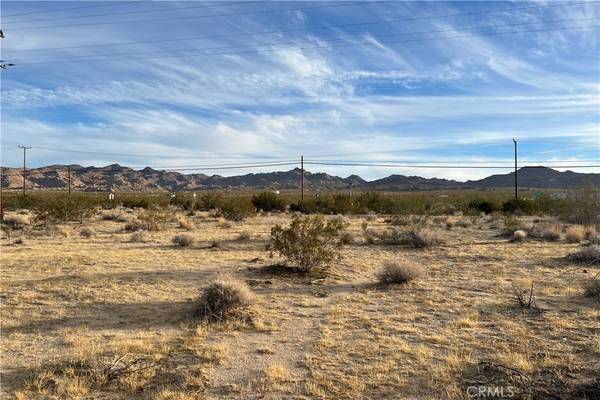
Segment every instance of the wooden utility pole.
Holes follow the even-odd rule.
[[[0,223],[4,222],[3,221],[4,213],[3,214],[4,208],[2,201],[3,197],[2,196],[3,192],[2,191],[2,173],[3,171],[0,166]]]
[[[69,165],[68,170],[68,192],[69,200],[71,197],[71,169]]]
[[[20,145],[17,147],[23,149],[23,171],[22,176],[23,174],[23,184],[22,191],[23,197],[25,196],[26,186],[26,153],[27,149],[31,149],[31,146],[28,146]]]
[[[517,150],[517,142],[513,137],[514,147],[514,189],[515,201],[518,201],[518,176]]]
[[[304,200],[304,160],[302,155],[301,157],[301,202],[305,201]]]

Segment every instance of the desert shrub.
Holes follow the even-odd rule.
[[[476,199],[477,200],[472,200],[468,205],[468,209],[476,210],[483,213],[488,214],[495,212],[500,210],[500,206],[496,203],[491,202],[486,200]]]
[[[365,241],[366,244],[375,244],[377,241],[379,235],[374,231],[370,229],[363,229],[363,237]]]
[[[188,234],[177,234],[179,235],[175,235],[172,239],[172,243],[177,246],[184,247],[188,247],[192,245],[194,241],[194,237]]]
[[[566,231],[566,240],[571,243],[575,243],[583,241],[586,237],[586,231],[584,226],[578,225],[574,225],[569,227],[568,227]]]
[[[555,241],[560,239],[562,230],[562,226],[559,224],[549,224],[551,225],[544,226],[541,228],[539,233],[540,237],[546,240],[551,241]]]
[[[42,201],[37,202],[33,208],[33,212],[36,220],[46,223],[50,222],[61,221],[65,222],[70,221],[78,221],[82,223],[85,218],[91,217],[94,213],[97,202],[92,198],[82,195],[74,195],[70,198],[65,196],[58,195],[54,198],[49,196]]]
[[[232,228],[232,224],[228,221],[222,218],[220,218],[217,222],[217,226],[222,229],[228,229]]]
[[[80,231],[79,233],[81,237],[88,238],[92,237],[94,235],[94,231],[88,227],[83,227]]]
[[[277,225],[271,229],[271,237],[269,247],[271,258],[276,252],[289,263],[300,270],[306,272],[340,258],[339,250],[341,245],[339,239],[347,225],[336,218],[325,222],[321,216],[310,217],[295,216],[288,228]]]
[[[349,245],[353,243],[354,243],[354,236],[349,232],[343,232],[340,236],[340,242],[345,245]]]
[[[264,192],[257,194],[252,197],[252,203],[257,210],[261,210],[269,212],[272,211],[277,211],[281,212],[285,211],[286,207],[286,203],[284,199],[276,193],[272,192]]]
[[[112,210],[106,210],[101,213],[101,218],[102,220],[106,220],[120,222],[127,222],[128,220],[127,216],[121,211],[119,210],[114,209]]]
[[[573,262],[594,265],[600,265],[600,246],[596,245],[591,245],[582,248],[575,252],[568,255],[566,259]]]
[[[593,225],[586,225],[585,228],[585,238],[590,241],[593,241],[597,235],[597,230],[595,226]]]
[[[512,241],[523,241],[528,235],[526,231],[524,230],[518,229],[513,232]]]
[[[596,278],[594,279],[593,279],[584,286],[584,293],[585,297],[591,298],[597,300],[595,301],[600,301],[600,279]]]
[[[510,199],[512,200],[505,201],[502,205],[502,211],[509,213],[518,213],[533,214],[539,212],[539,208],[534,200],[524,199]]]
[[[230,198],[223,202],[220,207],[220,210],[224,218],[234,221],[241,221],[247,218],[255,215],[256,211],[252,203],[248,198],[242,197],[233,197],[235,198]]]
[[[416,224],[405,230],[393,228],[385,232],[382,236],[383,243],[391,245],[406,245],[418,248],[423,248],[435,246],[444,243],[439,234],[439,233],[433,230],[425,228],[421,224]]]
[[[377,274],[378,279],[380,284],[404,284],[422,275],[423,271],[421,267],[414,265],[403,264],[391,261],[387,261],[382,268]]]
[[[252,236],[250,232],[248,231],[243,231],[239,233],[236,239],[238,241],[246,241],[250,240]]]
[[[18,238],[14,241],[15,246],[16,245],[20,245],[25,243],[24,239],[22,237],[20,237]]]
[[[112,203],[113,206],[120,204],[126,208],[142,208],[146,209],[151,208],[164,208],[170,204],[170,198],[163,195],[135,194],[122,194],[118,193]]]
[[[157,207],[150,207],[142,211],[139,214],[138,212],[137,221],[132,222],[137,225],[137,229],[133,229],[135,230],[158,231],[162,229],[164,224],[169,220],[169,213],[165,209]]]
[[[223,195],[217,192],[206,192],[201,195],[196,207],[202,210],[207,211],[218,209],[221,205],[223,201]]]
[[[12,215],[8,215],[4,216],[3,224],[12,229],[21,229],[31,223],[30,219],[28,215],[14,214]]]
[[[570,222],[580,224],[591,224],[600,225],[600,190],[597,188],[590,188],[578,191],[577,191],[565,201],[569,204],[561,209],[563,218]]]
[[[149,241],[148,234],[144,231],[138,231],[131,234],[129,241],[133,243],[145,243]]]
[[[178,226],[183,229],[190,230],[194,229],[194,226],[190,219],[184,216],[182,216],[178,218]]]
[[[247,310],[253,302],[253,294],[244,282],[236,280],[222,278],[209,285],[202,293],[198,301],[197,316],[212,321],[221,321],[242,315],[243,311]]]

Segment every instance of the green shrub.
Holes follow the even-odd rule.
[[[532,214],[536,213],[540,211],[538,206],[534,200],[526,199],[510,199],[512,200],[505,201],[502,205],[502,211],[509,213],[516,213],[518,212],[528,214]]]
[[[61,195],[54,197],[48,197],[43,201],[38,202],[33,208],[33,212],[36,220],[46,223],[60,221],[64,222],[71,221],[78,221],[82,223],[85,218],[89,218],[94,214],[96,203],[93,199],[84,195],[73,195],[71,198]]]
[[[270,192],[263,192],[258,194],[257,194],[252,197],[252,203],[256,209],[268,212],[273,211],[277,211],[281,212],[286,210],[286,203],[284,199],[276,193]]]
[[[345,223],[340,219],[336,218],[325,222],[322,216],[309,217],[305,216],[295,216],[288,228],[277,225],[271,229],[271,239],[268,247],[272,258],[276,252],[284,258],[286,262],[304,272],[308,272],[317,267],[321,266],[339,258],[340,256],[339,250],[342,244],[339,239],[346,227]]]
[[[580,224],[591,224],[600,225],[600,189],[588,189],[577,191],[567,199],[569,205],[561,210],[562,212],[563,218],[570,222]]]
[[[250,199],[243,197],[234,197],[228,199],[221,204],[220,209],[221,213],[223,217],[229,220],[236,221],[241,221],[247,218],[255,215],[256,211]]]
[[[131,221],[126,224],[124,229],[127,231],[137,231],[141,230],[150,231],[158,231],[162,229],[164,224],[168,221],[169,217],[167,210],[156,207],[149,207],[151,208],[142,211],[138,214],[137,219]]]
[[[501,210],[498,204],[486,200],[476,199],[478,200],[473,200],[468,204],[468,208],[471,209],[488,214]]]
[[[201,195],[196,207],[201,210],[207,211],[214,210],[219,208],[223,202],[223,197],[221,193],[215,192],[206,192]]]

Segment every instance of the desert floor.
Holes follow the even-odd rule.
[[[330,267],[328,275],[281,273],[263,267],[274,263],[265,250],[271,226],[290,223],[291,215],[264,215],[228,224],[203,212],[190,217],[195,227],[187,232],[173,220],[161,231],[147,233],[151,241],[132,244],[122,222],[104,221],[98,215],[83,224],[69,223],[52,232],[28,233],[20,245],[4,237],[1,249],[1,398],[179,399],[226,398],[342,399],[469,399],[471,386],[498,387],[507,398],[600,398],[600,307],[595,300],[584,297],[584,286],[600,269],[596,267],[583,267],[567,262],[564,257],[581,246],[563,240],[552,242],[529,238],[522,242],[512,242],[501,236],[498,222],[481,217],[468,227],[445,228],[443,218],[431,223],[446,243],[427,249],[364,243],[361,225],[368,219],[369,230],[382,231],[388,226],[383,217],[347,216],[355,243],[343,246],[343,259]],[[222,274],[246,281],[256,295],[252,320],[220,324],[202,322],[193,318],[195,303],[201,290]],[[426,273],[405,286],[378,286],[375,273],[389,260],[424,266]],[[513,289],[528,289],[532,285],[539,310],[520,308]],[[170,244],[173,235],[185,232],[197,239],[193,247],[181,248]],[[95,232],[88,239],[78,234],[84,226]],[[250,240],[238,240],[241,231],[250,233]]]

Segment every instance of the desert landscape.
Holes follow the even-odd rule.
[[[120,0],[1,0],[0,11],[0,400],[503,400],[600,400],[600,1],[314,0]]]
[[[497,398],[541,399],[593,399],[599,397],[600,319],[598,276],[598,237],[594,227],[564,223],[551,216],[507,216],[500,213],[432,216],[348,215],[304,216],[291,212],[262,212],[239,221],[224,219],[218,210],[188,211],[172,206],[148,216],[148,210],[121,208],[98,210],[81,222],[39,225],[26,209],[7,213],[4,222],[12,227],[2,240],[2,398],[113,399],[292,398],[353,399],[380,398],[475,398],[473,388],[493,387]],[[265,246],[273,243],[272,228],[277,225],[284,231],[294,219],[332,221],[342,226],[333,249],[340,257],[304,273],[276,252],[272,259]],[[235,292],[240,311],[215,318],[202,313],[208,289],[216,285]],[[158,225],[142,230],[134,224],[151,220]],[[587,251],[587,258],[572,257]]]

